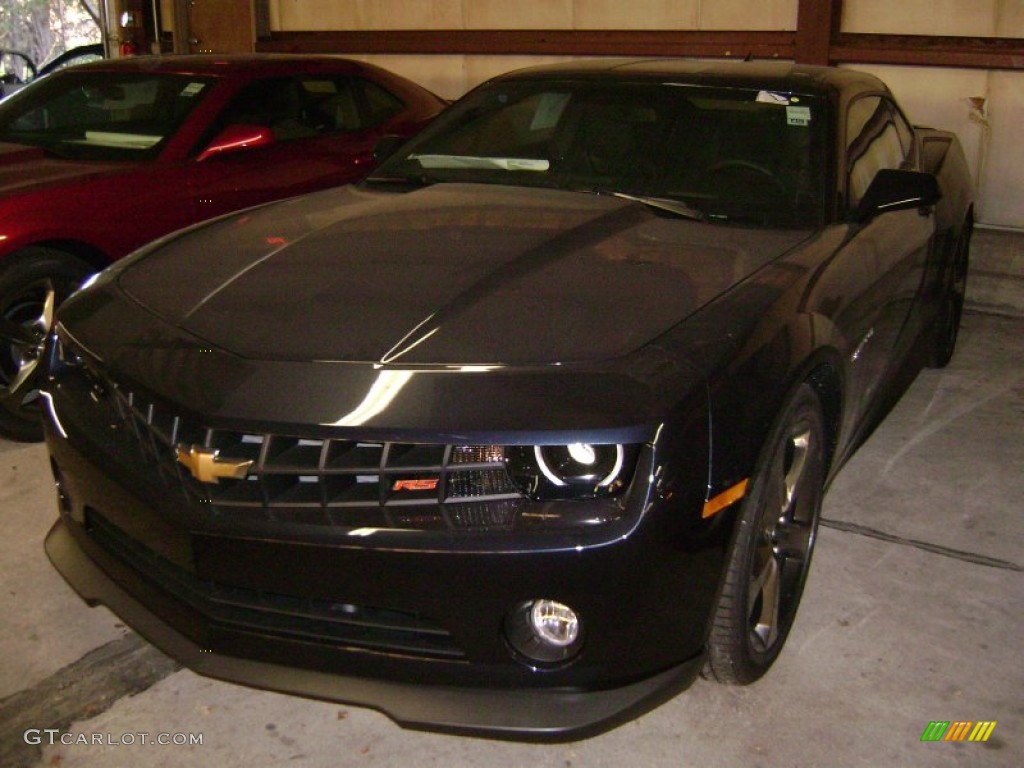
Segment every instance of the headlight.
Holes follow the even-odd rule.
[[[506,462],[509,475],[513,483],[521,492],[535,499],[589,498],[610,496],[622,491],[631,477],[637,456],[637,446],[617,444],[572,443],[562,445],[510,446],[505,449]]]

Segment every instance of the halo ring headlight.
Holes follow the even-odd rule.
[[[624,459],[624,450],[622,445],[601,445],[576,443],[563,446],[534,446],[534,455],[539,469],[550,482],[557,486],[585,484],[600,487],[605,487],[614,481],[621,471]]]
[[[560,444],[541,444],[505,447],[506,464],[510,479],[522,492],[536,499],[579,499],[611,496],[623,490],[627,485],[634,468],[640,446],[611,443],[567,443]]]

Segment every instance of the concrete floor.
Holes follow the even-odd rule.
[[[0,766],[266,766],[284,764],[319,766],[700,766],[1024,766],[1024,533],[1019,518],[1024,480],[1024,234],[978,233],[968,306],[957,356],[945,371],[925,371],[828,492],[815,561],[794,630],[778,663],[764,680],[748,688],[723,687],[702,680],[662,707],[609,733],[576,744],[526,745],[405,731],[373,711],[263,692],[206,679],[179,668],[127,630],[104,608],[89,609],[50,567],[40,544],[56,513],[44,448],[0,442],[0,515],[6,526],[0,549]],[[921,742],[921,735],[931,721],[997,721],[987,743]],[[202,745],[140,745],[141,733],[201,735]],[[56,728],[76,745],[25,744],[27,728]],[[95,734],[105,742],[135,740],[137,744],[90,744]]]

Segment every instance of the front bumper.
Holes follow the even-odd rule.
[[[676,694],[692,682],[701,668],[707,627],[731,527],[726,518],[692,522],[682,511],[700,507],[699,483],[680,483],[674,492],[631,495],[636,509],[619,521],[571,530],[377,531],[367,536],[313,522],[283,525],[271,520],[249,527],[192,503],[161,478],[153,455],[128,451],[140,439],[114,422],[102,392],[72,377],[55,380],[47,394],[46,436],[58,489],[61,517],[47,539],[47,552],[56,567],[87,602],[105,604],[155,645],[199,673],[241,683],[380,709],[401,725],[506,738],[561,740],[580,738],[616,725]],[[569,662],[547,666],[524,663],[506,640],[505,622],[517,605],[539,598],[559,600],[579,611],[585,631],[581,652]],[[644,477],[661,472],[651,451],[637,472]],[[705,468],[695,461],[692,470],[699,477]],[[677,489],[696,488],[695,497]]]
[[[114,581],[117,576],[132,578],[128,573],[109,575],[84,553],[64,520],[59,520],[47,535],[45,546],[48,557],[67,582],[90,604],[103,603],[156,647],[199,674],[231,682],[377,709],[404,727],[501,738],[554,741],[584,738],[620,724],[660,704],[691,685],[701,669],[703,658],[699,656],[644,680],[609,690],[585,691],[566,689],[492,689],[404,683],[288,666],[222,654],[202,648],[155,615]]]

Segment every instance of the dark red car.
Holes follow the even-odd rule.
[[[372,168],[374,144],[384,135],[413,135],[445,106],[444,100],[394,74],[368,64],[335,57],[281,56],[178,56],[95,62],[49,75],[0,103],[0,435],[24,441],[41,438],[34,382],[37,360],[56,305],[83,279],[145,243],[173,231],[226,212],[359,179]]]

